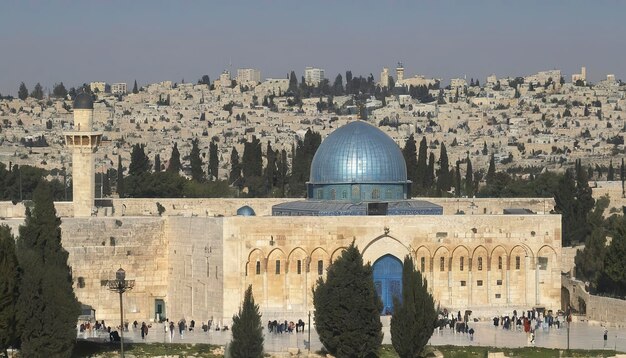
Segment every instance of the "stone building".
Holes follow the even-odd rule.
[[[398,146],[380,130],[364,122],[354,121],[332,132],[322,143],[312,163],[308,199],[114,199],[99,201],[104,207],[94,207],[94,200],[56,204],[57,212],[62,218],[63,245],[68,250],[78,300],[95,308],[98,319],[115,320],[119,317],[118,302],[106,286],[120,266],[126,270],[127,278],[136,280],[136,287],[125,295],[125,316],[128,321],[156,320],[165,317],[177,320],[183,317],[201,322],[209,321],[229,325],[248,285],[252,285],[255,298],[265,319],[299,319],[313,309],[311,289],[345,247],[354,241],[373,268],[375,285],[384,306],[382,315],[393,311],[392,297],[401,293],[401,260],[407,255],[413,256],[417,268],[422,271],[437,302],[452,311],[471,309],[479,315],[538,307],[557,310],[561,307],[561,216],[549,214],[555,203],[546,199],[411,199],[404,160]],[[0,202],[0,217],[15,230],[23,221],[24,206]],[[81,96],[75,105],[75,121],[83,123],[94,105]],[[79,170],[93,174],[93,161],[81,160]],[[93,139],[79,153],[94,155]],[[75,180],[75,199],[86,195]],[[71,136],[98,136],[87,130]]]

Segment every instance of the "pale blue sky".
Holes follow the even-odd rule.
[[[53,83],[63,81],[68,87],[91,81],[122,82],[144,84],[164,80],[195,81],[206,73],[214,80],[224,68],[253,67],[260,69],[263,77],[285,77],[292,68],[301,77],[305,66],[323,67],[330,80],[349,69],[356,75],[373,73],[377,80],[383,66],[393,68],[398,60],[404,62],[407,75],[419,74],[447,79],[465,75],[483,80],[488,74],[507,75],[526,75],[541,70],[559,68],[568,76],[585,64],[591,80],[596,81],[611,73],[626,81],[626,2],[617,0],[451,1],[356,0],[352,1],[329,0],[311,1],[284,0],[218,1],[89,1],[68,1],[0,0],[0,93],[15,95],[20,82],[24,81],[30,90],[37,81],[51,90]]]

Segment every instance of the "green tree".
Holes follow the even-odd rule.
[[[119,197],[122,198],[125,196],[124,179],[122,160],[121,155],[118,155],[118,164],[117,173],[116,190],[117,192]]]
[[[439,165],[439,169],[437,177],[437,186],[439,191],[444,192],[449,191],[452,186],[452,178],[449,167],[449,161],[445,144],[442,143],[440,150]]]
[[[21,333],[21,355],[28,357],[70,357],[76,340],[76,323],[81,309],[73,291],[71,270],[67,263],[68,253],[61,245],[61,220],[56,215],[51,192],[47,183],[42,181],[35,191],[33,199],[33,210],[27,209],[24,225],[20,226],[17,247],[18,260],[22,271],[19,300],[17,302],[17,316]]]
[[[145,152],[145,145],[137,143],[133,146],[131,154],[131,161],[129,167],[129,176],[137,175],[149,172],[151,168],[150,161],[148,157]]]
[[[333,84],[332,91],[333,95],[338,96],[340,96],[344,94],[343,80],[341,74],[338,74],[335,79],[334,83]]]
[[[110,175],[110,171],[107,170],[107,171],[103,173],[102,180],[102,195],[106,197],[111,196],[112,192],[111,193]]]
[[[298,91],[298,81],[296,75],[294,71],[291,71],[290,75],[289,76],[289,81],[288,92],[290,92],[293,94],[297,93]]]
[[[209,151],[208,172],[208,176],[210,181],[218,180],[219,176],[219,164],[218,147],[216,142],[213,139],[209,145]]]
[[[292,172],[290,178],[289,192],[293,196],[303,196],[306,191],[305,184],[309,179],[311,163],[317,149],[321,143],[321,135],[308,128],[303,141],[299,140],[292,156]]]
[[[67,97],[68,92],[65,87],[62,81],[59,83],[54,85],[53,90],[53,96],[57,98],[61,98],[62,99]]]
[[[425,180],[425,188],[427,193],[432,191],[431,190],[433,189],[433,185],[435,176],[434,170],[435,164],[435,157],[433,152],[430,152],[429,154],[427,170]]]
[[[192,141],[192,148],[189,156],[191,171],[191,177],[193,181],[199,182],[203,182],[204,178],[203,163],[200,154],[199,141],[196,137]]]
[[[593,222],[593,229],[590,235],[586,238],[584,250],[578,250],[575,259],[576,277],[590,282],[592,287],[596,288],[604,265],[604,259],[607,251],[606,242],[606,237],[608,233],[603,214],[610,202],[607,196],[598,199],[594,210],[590,215],[590,221]]]
[[[414,194],[424,194],[426,190],[427,174],[428,167],[427,162],[428,155],[427,150],[427,144],[426,137],[422,137],[422,139],[420,142],[418,154],[417,158],[417,162],[415,182],[413,184],[413,188],[416,190],[413,190]]]
[[[264,180],[266,184],[266,191],[268,194],[272,192],[276,182],[277,166],[277,159],[274,151],[271,146],[271,143],[268,141],[266,153],[266,165],[264,173]]]
[[[178,174],[182,168],[179,151],[177,147],[176,141],[173,145],[169,162],[166,171],[176,173]]]
[[[614,169],[612,164],[612,160],[611,159],[608,169],[607,180],[609,181],[613,181],[614,179],[615,174]]]
[[[460,166],[460,162],[458,159],[456,163],[455,178],[455,196],[457,197],[461,197],[462,192],[461,187],[461,177]]]
[[[18,90],[18,98],[22,100],[25,100],[27,97],[28,99],[28,90],[24,82],[21,82],[21,83]]]
[[[319,278],[313,294],[316,328],[321,342],[329,353],[337,357],[376,357],[382,342],[380,315],[382,304],[376,293],[373,280],[373,271],[369,264],[364,265],[362,255],[353,242],[329,267],[326,280]]]
[[[44,96],[43,89],[42,85],[39,83],[37,83],[34,88],[30,95],[32,97],[39,100],[42,100]]]
[[[492,153],[490,160],[488,170],[486,176],[486,181],[487,185],[489,185],[493,184],[493,181],[495,177],[496,172],[495,167],[495,159],[493,154]]]
[[[437,318],[437,314],[433,297],[429,292],[426,279],[422,277],[421,272],[415,269],[414,263],[411,257],[407,255],[404,260],[402,275],[402,301],[394,296],[394,311],[391,321],[390,331],[393,347],[401,358],[409,358],[418,357],[430,339],[434,330]]]
[[[278,150],[276,151],[277,163],[277,173],[276,178],[277,185],[280,190],[280,197],[285,197],[285,191],[288,179],[289,165],[287,161],[287,153],[285,149],[282,149],[279,154]]]
[[[138,94],[139,91],[138,90],[137,82],[135,79],[134,84],[132,91],[133,94]]]
[[[412,186],[413,188],[418,185],[417,182],[417,168],[418,164],[417,157],[417,149],[415,139],[412,133],[406,140],[404,148],[402,149],[402,153],[406,164],[407,170],[407,175],[408,179],[412,181]],[[415,192],[415,189],[412,189],[412,193]]]
[[[261,316],[259,312],[259,306],[255,304],[251,284],[246,290],[243,303],[239,310],[238,314],[233,316],[232,331],[232,339],[229,347],[230,356],[234,358],[258,358],[263,357],[263,345],[264,341],[263,334],[263,327],[261,323]]]
[[[19,295],[19,267],[15,249],[15,240],[8,226],[2,225],[0,228],[0,352],[8,357],[7,350],[9,347],[14,346],[19,335],[17,328],[16,313],[16,305]]]
[[[572,241],[573,231],[575,231],[576,222],[576,218],[578,211],[575,195],[576,189],[576,185],[571,170],[567,170],[563,176],[559,181],[558,187],[554,194],[555,200],[555,208],[557,212],[562,215],[562,246],[569,246]]]
[[[474,193],[474,178],[473,180],[474,175],[472,165],[470,158],[468,153],[466,161],[467,161],[466,173],[465,184],[465,189],[467,197],[473,197]]]
[[[229,183],[232,185],[240,181],[241,177],[241,166],[239,160],[239,155],[237,149],[233,147],[230,158],[231,168],[231,170],[229,174]]]

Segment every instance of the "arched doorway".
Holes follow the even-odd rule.
[[[376,261],[373,266],[373,273],[374,283],[377,293],[383,304],[382,314],[393,314],[393,296],[401,300],[402,288],[402,262],[393,255],[385,255]]]

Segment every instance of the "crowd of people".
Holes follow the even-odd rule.
[[[304,332],[305,323],[300,318],[297,323],[290,321],[285,320],[284,322],[279,322],[276,320],[273,321],[269,320],[267,326],[269,334],[270,333],[282,334],[285,333],[292,333],[294,332],[299,333]]]

